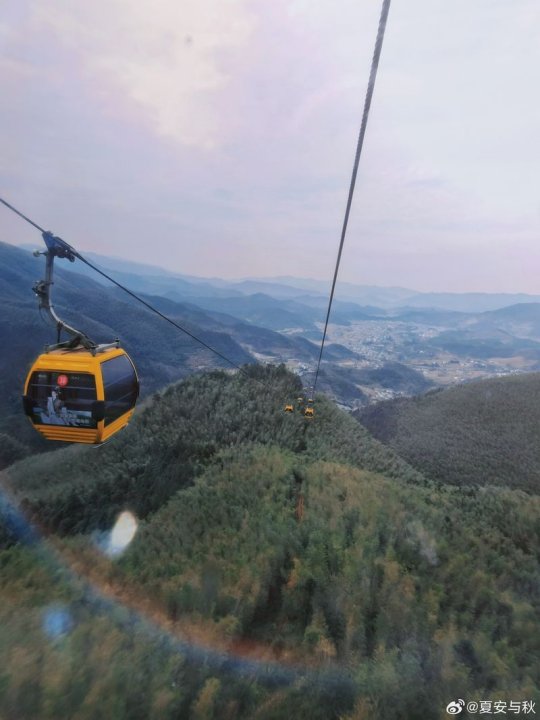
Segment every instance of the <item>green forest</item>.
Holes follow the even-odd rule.
[[[455,698],[540,701],[538,689],[538,538],[539,498],[531,482],[484,482],[482,472],[470,466],[459,482],[447,482],[372,437],[368,430],[324,397],[317,397],[315,419],[283,413],[284,401],[294,402],[301,389],[299,379],[281,367],[246,366],[244,374],[216,371],[184,380],[143,401],[127,431],[101,449],[70,447],[20,461],[2,473],[0,652],[0,717],[23,719],[155,718],[397,720],[443,718],[447,703]],[[104,551],[108,534],[120,512],[128,510],[139,520],[137,534],[124,552],[114,555]],[[515,447],[503,444],[500,453],[515,453]]]
[[[435,480],[456,485],[503,485],[538,494],[540,480],[540,372],[483,380],[444,389],[433,390],[423,395],[384,402],[356,411],[355,415],[375,437],[387,444],[420,471]]]

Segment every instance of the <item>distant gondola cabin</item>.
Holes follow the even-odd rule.
[[[49,440],[94,444],[99,444],[107,440],[128,424],[139,394],[139,383],[135,367],[126,352],[118,347],[94,353],[80,347],[79,349],[57,349],[40,355],[31,368],[26,381],[23,399],[25,412],[37,430]]]

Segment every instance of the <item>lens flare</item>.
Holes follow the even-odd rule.
[[[73,621],[69,610],[66,606],[55,604],[46,608],[43,613],[42,623],[43,629],[47,635],[52,640],[57,639],[69,633],[73,626]]]
[[[107,544],[106,550],[106,554],[110,556],[116,556],[122,553],[129,545],[135,536],[138,526],[137,518],[129,511],[124,511],[118,517],[115,524],[110,533]]]

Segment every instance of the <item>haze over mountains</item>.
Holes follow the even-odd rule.
[[[120,281],[132,279],[140,285],[135,289],[153,294],[163,294],[167,288],[186,296],[201,297],[230,297],[260,293],[283,299],[303,298],[308,299],[312,296],[328,296],[332,278],[325,281],[292,276],[285,276],[231,280],[184,275],[160,267],[92,253],[86,253],[87,258],[104,269],[115,270],[115,278]],[[336,300],[389,310],[397,308],[432,308],[462,312],[477,313],[501,308],[520,303],[540,303],[540,296],[521,293],[472,293],[420,292],[405,288],[358,285],[339,281],[336,290]],[[91,270],[77,268],[77,272],[87,273]]]
[[[135,359],[140,377],[143,396],[192,372],[230,365],[151,313],[115,287],[107,287],[84,275],[67,270],[69,263],[57,262],[53,300],[61,316],[99,342],[108,342],[120,335],[124,347]],[[29,445],[35,449],[51,448],[39,440],[21,411],[21,397],[25,376],[32,361],[45,345],[55,340],[54,328],[39,317],[36,300],[31,290],[33,283],[44,274],[43,258],[37,259],[24,250],[0,242],[0,300],[4,308],[0,318],[0,336],[4,345],[0,363],[0,431],[3,441],[0,445],[0,465],[22,456]],[[166,297],[154,296],[150,299],[156,307],[238,365],[255,361],[259,357],[279,361],[294,358],[295,362],[314,364],[318,350],[317,346],[302,336],[288,336],[220,312],[210,314],[192,303],[179,303]],[[327,357],[329,361],[354,357],[354,353],[343,347],[329,345]],[[79,262],[77,269],[86,267]]]
[[[290,277],[251,279],[235,281],[181,275],[162,268],[89,253],[88,258],[120,282],[136,292],[160,296],[187,306],[196,306],[200,310],[217,313],[225,323],[224,315],[273,330],[300,335],[316,341],[320,340],[320,328],[325,315],[329,284],[321,281]],[[384,288],[338,283],[331,321],[333,325],[347,326],[357,321],[379,321],[438,325],[445,331],[459,331],[462,341],[487,340],[503,342],[509,338],[540,341],[540,295],[471,293],[467,294],[421,293],[402,288]],[[59,270],[90,276],[95,283],[109,285],[108,281],[80,262],[74,264],[58,262]],[[3,262],[16,264],[13,247],[3,246],[9,255]],[[453,335],[446,336],[443,331],[440,340],[443,345],[452,341]],[[33,261],[34,274],[42,272],[37,262]],[[24,291],[22,284],[17,291]]]
[[[397,396],[414,395],[435,386],[453,384],[473,379],[540,369],[540,296],[422,294],[401,288],[374,288],[339,283],[320,375],[319,388],[350,409]],[[327,285],[319,281],[288,277],[231,281],[182,276],[160,268],[89,254],[89,259],[127,287],[146,296],[155,306],[238,364],[249,362],[284,362],[309,386],[312,381],[327,303]],[[102,342],[118,336],[135,359],[146,394],[194,371],[225,365],[221,360],[156,317],[82,263],[58,262],[54,301],[65,318]],[[43,345],[52,340],[53,329],[40,320],[30,287],[43,273],[43,259],[36,259],[25,249],[0,243],[0,295],[4,308],[0,326],[5,348],[1,362],[0,405],[3,411],[0,431],[12,437],[5,445],[7,458],[18,457],[27,444],[38,444],[20,411],[20,391],[28,365]],[[527,302],[502,306],[525,298]]]
[[[403,288],[379,288],[338,282],[329,331],[329,343],[336,342],[353,353],[348,356],[340,349],[334,357],[330,346],[323,359],[347,368],[347,372],[340,372],[340,390],[328,384],[323,388],[346,405],[367,398],[378,400],[389,397],[388,393],[407,394],[420,391],[430,384],[447,384],[476,378],[540,369],[540,297],[522,294],[482,294],[419,293]],[[118,278],[138,290],[196,306],[211,314],[226,313],[245,322],[318,344],[327,307],[329,283],[287,276],[230,281],[158,273],[155,267],[131,263],[127,274],[120,261],[100,256],[92,256],[97,264],[118,274]],[[411,388],[384,382],[378,386],[374,383],[350,382],[350,369],[382,368],[388,363],[401,363],[424,378]],[[305,364],[305,358],[282,354],[272,359],[290,361],[289,366],[304,375],[307,385],[311,368]],[[328,367],[327,375],[335,375],[335,367]],[[263,354],[258,359],[271,359]]]

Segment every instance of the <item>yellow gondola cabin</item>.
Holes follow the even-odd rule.
[[[139,383],[134,365],[125,351],[119,348],[110,348],[93,353],[83,348],[70,349],[56,349],[40,355],[34,363],[26,380],[23,399],[24,409],[36,429],[49,440],[94,444],[104,442],[129,423],[139,394]]]
[[[80,331],[61,320],[56,313],[51,300],[55,258],[66,259],[73,263],[79,255],[71,246],[49,232],[43,232],[42,236],[47,248],[45,252],[35,251],[34,256],[45,255],[46,261],[45,279],[35,283],[33,289],[38,298],[40,311],[45,312],[54,324],[57,332],[57,343],[48,346],[32,365],[25,382],[23,400],[24,411],[35,427],[46,439],[76,443],[102,444],[128,424],[139,394],[139,382],[134,365],[127,353],[119,347],[118,339],[108,344],[97,344]],[[71,337],[62,343],[60,337],[62,331]]]

